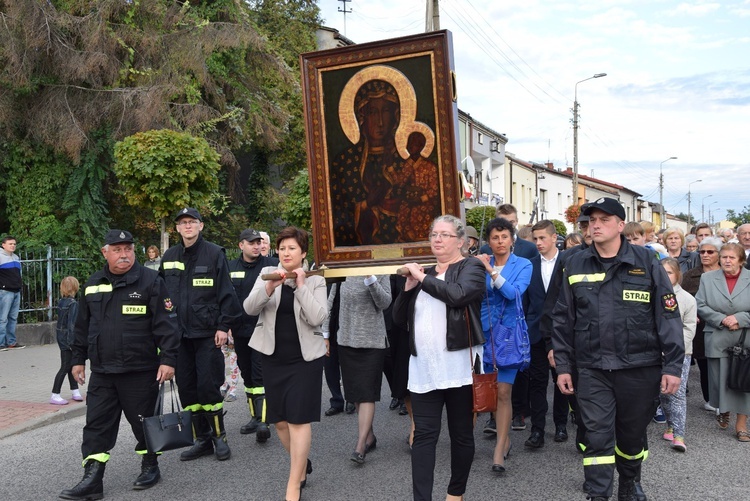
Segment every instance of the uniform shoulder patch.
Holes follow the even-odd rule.
[[[675,294],[674,293],[670,293],[662,296],[662,301],[663,307],[665,311],[673,312],[677,309],[678,305]]]
[[[166,311],[171,312],[174,308],[174,306],[170,298],[165,298],[163,302],[164,302],[164,307]]]

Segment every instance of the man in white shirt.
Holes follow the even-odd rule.
[[[548,220],[543,220],[532,226],[532,235],[539,254],[531,259],[532,267],[532,275],[530,284],[524,296],[524,304],[531,348],[531,362],[528,372],[529,377],[525,395],[513,395],[528,399],[530,409],[531,433],[525,443],[525,447],[540,448],[544,446],[544,432],[548,408],[547,395],[550,369],[547,346],[540,329],[540,322],[548,289],[559,255],[559,251],[556,246],[557,236],[554,224]],[[567,399],[560,393],[555,398],[553,409],[553,419],[555,423],[555,441],[562,442],[568,439],[566,425],[568,408]],[[513,391],[524,391],[523,385],[514,385]]]

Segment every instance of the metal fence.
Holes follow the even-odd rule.
[[[69,255],[68,250],[54,250],[50,245],[43,249],[31,249],[16,251],[21,259],[23,287],[19,312],[19,323],[30,323],[54,320],[56,307],[60,298],[59,289],[61,280],[67,276],[75,276],[82,284],[84,278],[88,276],[91,264],[85,259]]]

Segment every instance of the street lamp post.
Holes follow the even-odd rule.
[[[708,215],[708,221],[706,221],[710,224],[712,224],[711,221],[711,217],[712,211],[711,206],[716,203],[718,203],[718,200],[715,200],[709,204]]]
[[[659,183],[660,197],[660,228],[663,229],[665,228],[665,213],[663,203],[663,190],[664,186],[663,177],[662,165],[672,159],[677,159],[677,157],[672,156],[665,160],[660,163],[660,179]]]
[[[722,209],[720,208],[712,208],[714,209],[709,209],[709,214],[710,224],[713,226],[715,222],[715,220],[713,214],[715,211],[720,210]]]
[[[688,199],[688,226],[692,225],[691,224],[692,219],[691,212],[691,188],[690,190],[691,185],[698,182],[702,182],[702,180],[697,180],[690,183],[689,182]]]
[[[573,170],[573,205],[578,205],[578,130],[579,126],[578,121],[578,116],[579,104],[577,100],[577,85],[588,80],[607,76],[607,73],[597,73],[590,77],[577,82],[574,87],[573,125],[574,131],[574,146],[573,159],[574,163]]]
[[[705,199],[713,196],[714,195],[709,195],[705,197],[703,197],[701,204],[701,222],[704,222],[705,220],[705,215],[704,210],[705,206],[704,205]]]

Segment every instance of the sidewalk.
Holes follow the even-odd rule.
[[[0,439],[5,437],[60,421],[85,415],[85,402],[77,402],[70,399],[71,395],[67,378],[63,383],[61,395],[71,403],[63,406],[48,404],[54,377],[60,367],[60,353],[57,343],[44,345],[30,345],[23,349],[0,352]],[[80,392],[85,396],[87,387],[83,385]]]

